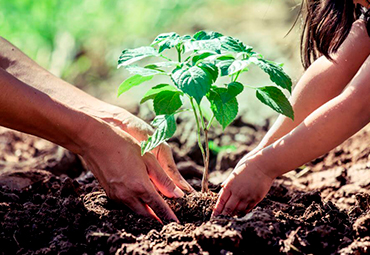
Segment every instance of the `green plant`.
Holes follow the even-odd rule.
[[[215,141],[209,141],[208,144],[210,151],[211,151],[216,154],[218,154],[224,151],[228,151],[230,152],[238,150],[236,149],[238,148],[234,145],[218,146],[218,145],[213,142]]]
[[[204,171],[202,183],[202,192],[208,192],[208,174],[209,152],[208,132],[215,118],[224,130],[235,118],[238,112],[238,104],[236,96],[242,92],[245,87],[255,90],[258,99],[276,111],[293,119],[294,115],[292,108],[287,98],[278,87],[291,91],[292,81],[283,70],[282,66],[263,58],[263,56],[253,51],[252,47],[246,45],[238,39],[215,32],[200,31],[191,36],[187,35],[181,36],[175,33],[167,33],[158,35],[150,46],[124,50],[118,60],[118,67],[125,67],[132,75],[119,86],[118,96],[131,88],[151,79],[156,75],[164,75],[169,77],[170,83],[156,85],[146,92],[140,103],[152,100],[156,116],[151,124],[156,128],[152,136],[141,144],[143,154],[152,150],[166,140],[173,136],[176,130],[175,115],[185,111],[193,111],[197,127],[198,144],[202,153],[204,164]],[[248,67],[252,64],[256,65],[269,75],[271,81],[278,86],[255,87],[244,85],[237,81],[241,73],[248,72]],[[210,119],[205,119],[201,103],[204,98],[208,100],[213,114]],[[148,57],[164,60],[141,67],[133,63]],[[177,53],[177,61],[172,60],[163,54],[164,50],[175,49]],[[220,86],[215,86],[221,77],[230,77],[230,81]],[[184,98],[189,99],[191,109],[182,109]]]

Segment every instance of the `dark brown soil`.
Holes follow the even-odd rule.
[[[220,217],[211,220],[211,212],[217,198],[217,193],[195,193],[176,200],[166,199],[182,223],[161,223],[138,216],[122,205],[118,205],[109,200],[90,172],[84,170],[77,157],[56,146],[39,139],[3,129],[0,134],[0,223],[0,254],[273,254],[370,254],[370,197],[369,128],[367,128],[325,156],[313,162],[306,168],[297,170],[277,180],[265,199],[251,212],[242,218]],[[253,147],[266,131],[268,124],[264,127],[249,126],[240,119],[222,136],[216,137],[215,141],[219,146],[234,143],[238,149],[234,151],[227,151],[212,155],[213,181],[223,178],[227,170],[233,167],[243,154]],[[194,126],[187,125],[185,120],[180,126],[180,136],[171,140],[179,168],[197,190],[200,183],[200,158],[189,133]],[[219,185],[211,185],[213,191],[218,192]]]

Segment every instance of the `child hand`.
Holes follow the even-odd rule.
[[[246,160],[242,164],[238,164],[234,170],[223,184],[213,214],[213,216],[224,215],[238,215],[247,213],[251,210],[265,197],[271,186],[274,178],[263,172],[261,168],[257,165],[255,156]]]

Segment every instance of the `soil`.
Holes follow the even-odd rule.
[[[212,153],[211,168],[212,193],[204,194],[197,192],[180,199],[165,199],[182,223],[166,222],[162,225],[156,221],[138,216],[123,205],[117,204],[109,200],[92,174],[84,168],[78,157],[53,144],[34,137],[5,129],[0,129],[0,254],[363,254],[370,253],[370,150],[369,145],[370,125],[349,140],[326,155],[276,180],[266,198],[253,210],[242,218],[221,216],[211,220],[212,209],[217,198],[218,184],[230,171],[244,154],[253,148],[268,129],[269,122],[262,126],[253,126],[240,118],[220,136],[217,130],[211,136],[219,147],[233,143],[238,149]],[[191,133],[195,127],[190,121],[182,120],[179,124],[178,136],[170,140],[179,169],[192,185],[199,191],[201,172],[201,158],[196,147],[196,142]]]

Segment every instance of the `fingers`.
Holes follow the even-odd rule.
[[[123,202],[134,212],[145,217],[151,218],[158,221],[162,223],[162,222],[152,210],[146,205],[142,202],[137,199],[132,199],[134,200],[128,201]]]
[[[228,200],[225,204],[223,209],[220,214],[223,215],[227,215],[232,216],[234,212],[234,211],[238,205],[240,200],[239,199],[237,196],[231,194],[231,195]]]
[[[174,183],[168,176],[160,166],[159,164],[152,154],[148,153],[144,155],[148,173],[151,179],[155,185],[159,190],[161,193],[168,197],[173,197],[177,198],[185,196],[184,195],[183,191],[174,184]]]
[[[174,165],[166,164],[163,169],[165,170],[165,171],[178,187],[185,191],[190,193],[195,191],[193,187],[185,180],[178,170],[174,162],[173,161]]]
[[[165,201],[163,199],[155,190],[153,186],[152,187],[147,194],[141,197],[142,201],[148,205],[160,219],[165,219],[169,221],[175,221],[179,223],[179,221],[176,216]]]
[[[212,216],[216,216],[220,215],[223,210],[226,203],[231,195],[231,193],[230,191],[226,189],[222,189],[220,192],[218,199],[216,203],[216,205],[213,212]]]
[[[221,184],[221,185],[222,188],[226,188],[228,185],[230,188],[232,181],[233,183],[233,180],[235,177],[234,171],[233,171]]]
[[[240,198],[227,191],[224,189],[222,189],[218,200],[212,216],[214,217],[220,215],[226,215],[230,216],[234,215],[243,216],[248,213],[255,207],[256,204],[257,203],[251,200],[240,200]]]
[[[165,143],[158,147],[157,156],[158,161],[161,166],[163,169],[174,182],[177,186],[184,190],[188,192],[193,192],[195,191],[191,185],[185,180],[179,172],[174,161],[170,147]]]
[[[122,201],[134,212],[145,217],[151,218],[158,221],[163,224],[162,219],[169,221],[174,221],[179,222],[176,216],[167,204],[154,189],[154,187],[150,187],[148,191],[139,198],[135,197],[129,200]]]
[[[245,213],[248,213],[255,207],[256,203],[249,203],[245,210]]]
[[[116,194],[116,200],[125,204],[132,210],[137,213],[144,216],[157,220],[162,223],[161,219],[163,220],[180,222],[179,221],[176,216],[167,204],[155,189],[155,187],[148,177],[147,177],[138,182],[132,182],[132,187],[131,187],[125,191],[118,192],[118,197]]]
[[[248,206],[248,202],[244,200],[244,202],[242,199],[242,202],[241,200],[234,211],[234,215],[235,214],[239,216],[244,216],[246,214],[246,210]]]

